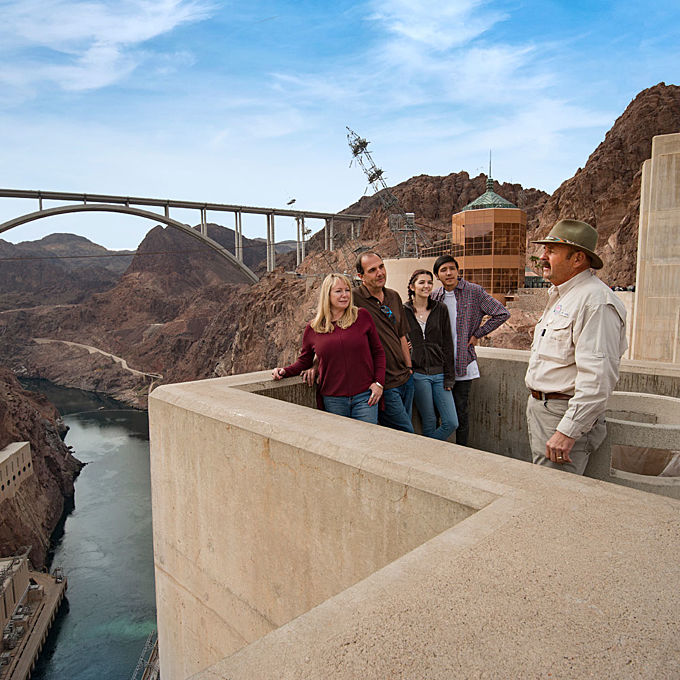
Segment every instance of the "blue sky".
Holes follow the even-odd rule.
[[[391,185],[421,173],[444,175],[466,169],[473,176],[486,169],[490,147],[493,151],[493,176],[551,192],[580,167],[639,90],[662,81],[678,84],[680,57],[680,3],[661,0],[657,3],[580,1],[386,0],[318,2],[187,0],[0,0],[0,183],[1,187],[147,196],[278,207],[295,197],[299,209],[338,211],[359,198],[367,188],[364,174],[350,162],[345,125],[370,140],[374,157]],[[0,238],[17,242],[60,230],[78,233],[111,248],[135,247],[152,224],[141,219],[118,216],[78,215],[45,220],[4,233]],[[0,198],[0,221],[37,209],[36,204]],[[264,218],[246,223],[246,236],[265,236]],[[276,240],[294,237],[292,224],[279,219]],[[198,214],[172,214],[189,223],[199,222]],[[231,225],[231,216],[208,215],[209,219]]]

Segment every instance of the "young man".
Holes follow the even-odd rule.
[[[480,286],[460,278],[458,263],[451,255],[443,255],[436,259],[433,267],[435,275],[443,285],[432,293],[432,298],[445,304],[448,308],[454,342],[455,385],[453,389],[453,394],[459,422],[456,432],[456,443],[467,446],[469,426],[468,411],[468,400],[472,380],[480,377],[475,348],[478,340],[502,325],[510,316],[509,311]],[[482,325],[485,316],[491,317]]]
[[[536,327],[525,382],[530,392],[527,405],[527,422],[533,463],[583,475],[590,454],[600,446],[606,434],[604,415],[607,401],[618,379],[620,359],[627,347],[624,305],[608,286],[598,279],[593,270],[602,268],[603,262],[595,253],[598,237],[597,231],[587,223],[570,219],[557,222],[546,238],[532,242],[545,245],[540,260],[543,266],[543,277],[553,284],[549,291],[548,303]]]
[[[411,414],[414,390],[410,354],[406,338],[409,328],[400,296],[396,291],[386,288],[386,270],[382,259],[376,252],[368,251],[360,254],[356,262],[356,270],[363,283],[354,292],[354,301],[357,306],[365,308],[371,315],[375,323],[386,357],[386,373],[383,397],[385,409],[379,412],[379,423],[403,431],[413,433]]]

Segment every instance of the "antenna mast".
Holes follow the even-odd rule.
[[[370,153],[367,148],[370,142],[360,136],[347,126],[347,139],[353,156],[364,172],[374,192],[379,198],[383,208],[388,215],[389,227],[398,243],[400,250],[400,257],[418,257],[418,247],[417,236],[427,243],[429,241],[415,225],[414,214],[405,212],[394,195],[388,187],[383,177],[384,171],[376,166]]]

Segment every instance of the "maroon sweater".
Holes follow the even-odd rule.
[[[327,396],[353,396],[368,390],[373,382],[385,383],[385,354],[374,323],[369,312],[359,308],[357,320],[348,329],[341,329],[337,325],[332,333],[316,333],[309,324],[305,328],[301,353],[296,362],[284,368],[286,376],[296,376],[313,365],[315,353],[319,360],[319,394]]]

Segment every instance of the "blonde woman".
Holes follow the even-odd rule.
[[[302,350],[296,362],[288,366],[275,368],[271,374],[275,380],[291,376],[296,376],[313,365],[315,354],[318,358],[318,388],[324,409],[329,412],[376,424],[378,416],[378,404],[382,395],[385,376],[385,355],[370,313],[354,306],[350,281],[343,274],[329,274],[322,283],[316,316],[306,327],[303,335]]]

